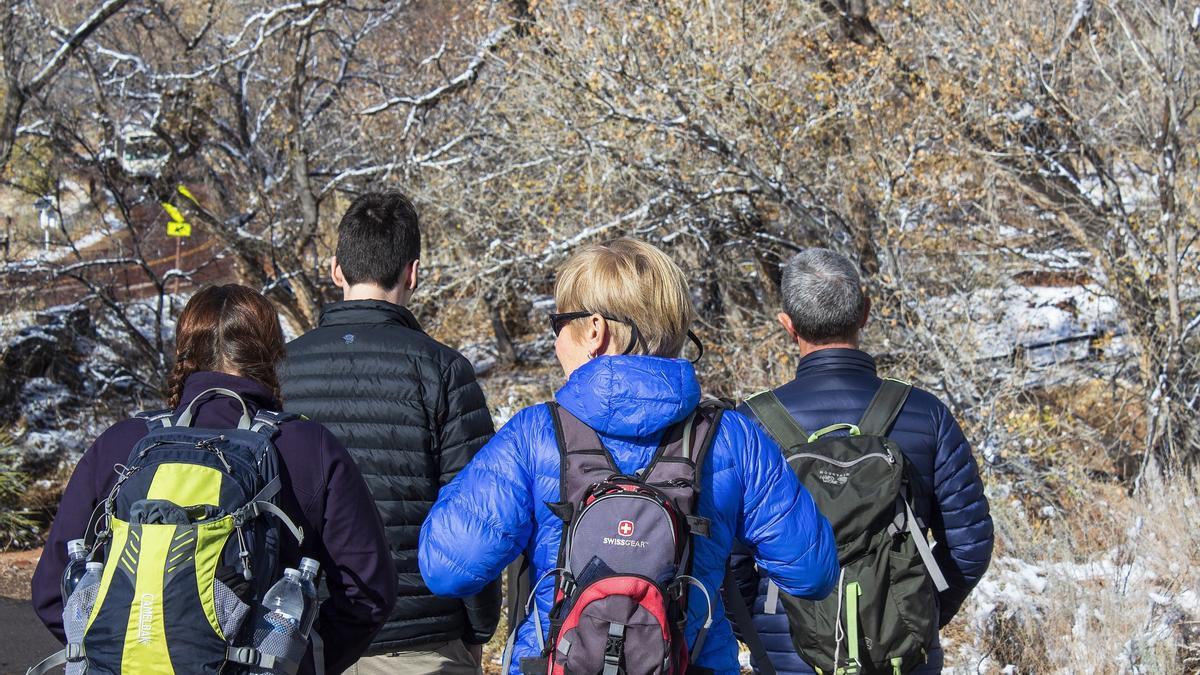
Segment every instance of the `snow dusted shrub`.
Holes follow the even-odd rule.
[[[1197,621],[1200,617],[1200,569],[1189,562],[1200,559],[1200,483],[1193,477],[1164,475],[1152,464],[1134,495],[1115,485],[1090,484],[1076,486],[1094,497],[1090,507],[1044,519],[1031,514],[1007,489],[989,489],[1000,543],[992,566],[962,612],[968,623],[951,632],[946,644],[951,672],[996,672],[1000,669],[1022,673],[1193,673],[1197,665]]]

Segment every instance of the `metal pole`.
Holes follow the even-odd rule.
[[[177,273],[173,280],[172,296],[177,295],[179,291],[179,283],[181,268],[181,251],[182,237],[176,237],[176,246],[174,268]]]

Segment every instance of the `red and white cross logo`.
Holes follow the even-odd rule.
[[[634,531],[634,522],[627,520],[623,520],[618,523],[617,533],[623,537],[629,537],[633,535]]]

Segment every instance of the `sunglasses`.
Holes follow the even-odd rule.
[[[549,321],[552,332],[557,337],[568,323],[575,320],[592,316],[599,313],[587,311],[576,311],[563,313],[549,313]],[[635,322],[619,319],[605,315],[599,314],[602,318],[619,323],[625,323],[631,327],[631,340],[621,355],[629,355],[641,340],[641,334]],[[691,363],[697,363],[703,355],[704,348],[698,337],[689,329],[686,336],[695,344],[698,350],[698,355]]]

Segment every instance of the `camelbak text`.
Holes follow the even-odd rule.
[[[151,637],[154,609],[154,596],[151,594],[144,594],[141,599],[141,603],[138,628],[138,641],[143,644],[147,644],[151,641]]]

